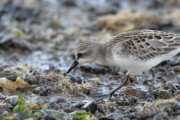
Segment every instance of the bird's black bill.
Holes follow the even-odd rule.
[[[72,65],[70,67],[66,73],[67,74],[79,64],[79,62],[75,61],[74,61]]]

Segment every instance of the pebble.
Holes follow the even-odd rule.
[[[95,112],[97,109],[97,105],[94,101],[90,101],[83,106],[81,107],[87,111],[90,111],[91,113],[95,113]]]
[[[62,103],[66,103],[67,101],[67,100],[61,97],[60,97],[58,98],[57,98],[56,102],[57,104]]]
[[[105,117],[100,118],[99,120],[120,120],[121,118],[120,114],[118,113],[112,113],[110,114]]]
[[[40,94],[42,96],[46,96],[47,94],[47,90],[44,86],[40,86],[38,87],[33,91],[36,93]]]
[[[169,81],[167,82],[166,83],[167,87],[172,90],[175,91],[176,91],[180,89],[180,86],[176,83],[172,82],[174,81]]]
[[[47,93],[49,93],[53,91],[53,89],[49,87],[47,89]]]
[[[131,105],[131,103],[127,100],[123,100],[119,99],[117,103],[120,107],[121,106]]]
[[[54,102],[49,102],[48,107],[50,109],[58,110],[59,107],[57,106],[59,105]]]
[[[105,109],[103,105],[99,104],[97,106],[97,110],[102,113],[105,114]]]
[[[158,113],[158,114],[154,116],[152,120],[168,120],[168,118],[167,113]]]
[[[157,100],[157,98],[162,99],[167,99],[171,97],[170,93],[168,91],[164,90],[163,90],[157,89],[159,90],[154,91],[154,95]]]
[[[110,69],[109,69],[106,67],[99,66],[92,63],[90,64],[91,63],[87,64],[81,65],[80,69],[83,71],[90,73],[97,74],[104,74],[108,72],[111,72]]]
[[[6,76],[6,79],[11,80],[9,81],[15,82],[17,78],[17,76],[15,75],[11,76]]]
[[[178,84],[176,84],[174,85],[177,90],[180,90],[180,85]]]
[[[167,106],[167,107],[164,108],[163,111],[169,113],[173,112],[172,111],[172,108]]]
[[[69,73],[68,77],[69,76],[71,81],[73,82],[71,83],[76,83],[81,84],[82,83],[82,79],[79,77],[75,77],[74,75],[70,75]]]
[[[73,0],[63,0],[63,5],[68,6],[72,6],[70,7],[75,6],[78,4]]]
[[[85,106],[85,103],[81,101],[76,103],[75,102],[74,107],[75,107],[80,109],[84,104]]]
[[[131,104],[136,103],[138,100],[139,99],[135,96],[133,96],[128,99]]]
[[[44,115],[42,118],[42,120],[58,120],[54,117],[49,115]]]
[[[23,80],[27,82],[31,85],[34,84],[34,83],[33,79],[29,77],[25,77]]]
[[[139,111],[135,108],[131,108],[133,109],[130,109],[127,111],[131,113],[132,112],[137,112]]]
[[[174,105],[173,112],[178,113],[180,112],[180,103],[178,104],[175,106]]]
[[[5,100],[7,98],[5,96],[1,95],[0,96],[0,100]]]
[[[17,96],[15,97],[10,98],[10,103],[13,107],[14,106],[18,104],[18,97]]]
[[[180,66],[176,66],[174,71],[179,73],[180,71]]]

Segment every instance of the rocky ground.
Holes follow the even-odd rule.
[[[74,58],[74,51],[79,43],[85,40],[95,40],[101,42],[109,39],[116,34],[130,30],[141,29],[147,29],[160,30],[168,32],[180,34],[180,0],[173,1],[159,0],[115,0],[111,1],[105,0],[58,0],[24,0],[0,0],[0,119],[4,120],[15,119],[21,120],[25,119],[42,120],[70,119],[77,120],[91,120],[95,119],[104,120],[115,120],[146,119],[150,120],[171,119],[180,119],[180,59],[180,55],[163,62],[154,68],[156,81],[155,82],[155,100],[152,100],[149,90],[150,89],[152,76],[150,71],[130,75],[130,83],[117,92],[112,97],[97,101],[97,96],[106,94],[121,84],[126,72],[120,68],[98,66],[92,63],[80,65],[73,70],[69,75],[64,76],[64,73],[72,63]]]

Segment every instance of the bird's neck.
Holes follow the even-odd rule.
[[[105,44],[103,43],[97,43],[99,44],[95,44],[97,45],[95,49],[96,49],[95,53],[93,54],[97,54],[93,56],[95,56],[95,63],[96,63],[100,65],[101,65],[109,66],[109,63],[107,61],[108,57],[107,59],[108,55],[107,57],[107,49]]]

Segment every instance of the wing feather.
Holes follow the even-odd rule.
[[[113,42],[116,43],[120,42],[120,43],[123,48],[123,53],[131,55],[138,59],[145,60],[147,60],[157,56],[167,54],[180,47],[180,35],[177,35],[169,33],[153,30],[140,30],[136,31],[132,31],[124,33],[117,35],[113,38]]]

